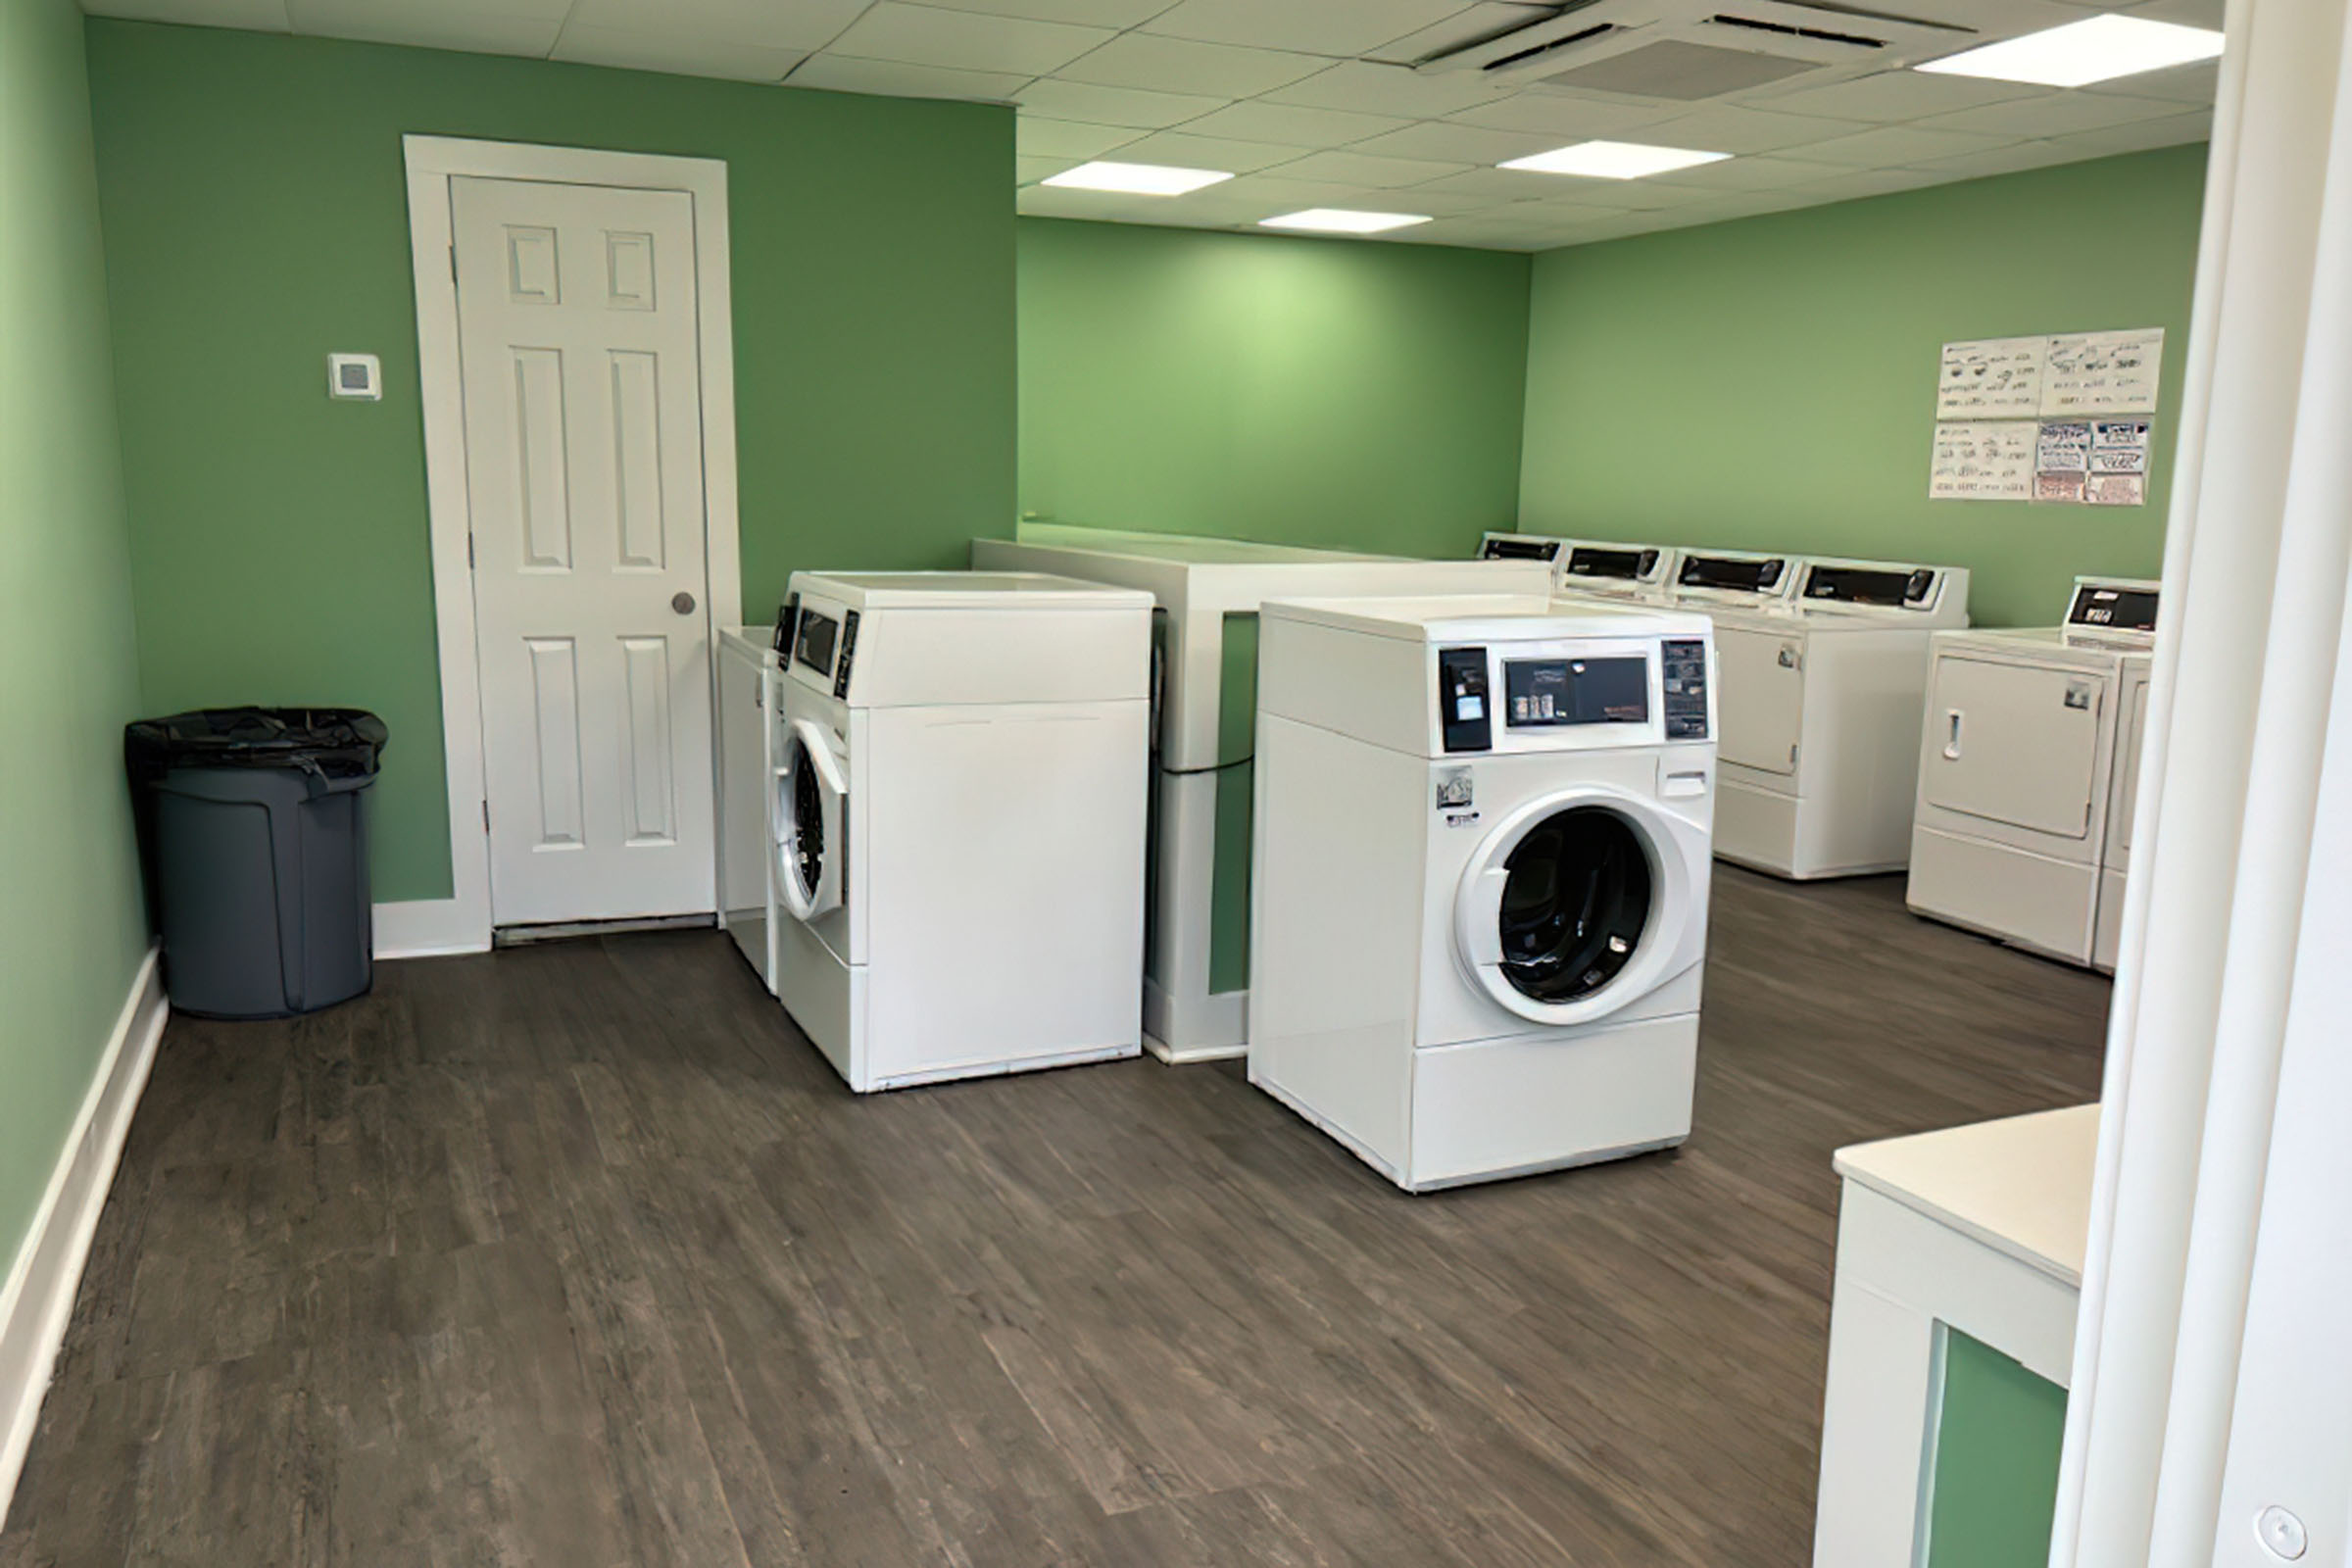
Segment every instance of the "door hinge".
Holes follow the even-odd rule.
[[[483,829],[486,835],[490,830],[490,810],[486,798],[481,804],[481,813]]]
[[[469,532],[467,542],[468,565],[469,571],[476,568],[475,544],[474,536]]]
[[[1792,743],[1789,749],[1789,764],[1792,768],[1796,765],[1798,755],[1798,746]]]
[[[449,261],[453,286],[459,282],[459,273],[458,259],[454,244],[449,249]]]

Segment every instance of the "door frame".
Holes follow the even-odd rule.
[[[716,716],[716,630],[740,615],[741,596],[726,163],[720,160],[409,134],[403,137],[414,277],[453,890],[449,900],[378,906],[379,956],[487,951],[493,925],[478,654],[450,182],[455,177],[480,177],[684,192],[692,198],[696,266],[707,583],[704,611],[712,657],[706,662]],[[716,779],[716,721],[708,779]]]

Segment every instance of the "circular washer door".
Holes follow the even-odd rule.
[[[785,760],[777,774],[772,822],[777,848],[777,881],[784,904],[795,917],[807,923],[839,907],[843,901],[842,861],[844,858],[847,785],[841,764],[827,736],[811,721],[803,717],[789,725]]]
[[[1601,1017],[1641,998],[1684,966],[1691,905],[1690,826],[1632,795],[1589,787],[1550,796],[1514,811],[1478,847],[1461,884],[1455,908],[1458,951],[1466,968],[1493,1000],[1522,1017],[1549,1024],[1572,1024]]]

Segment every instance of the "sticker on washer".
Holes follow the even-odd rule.
[[[1446,825],[1450,828],[1460,828],[1474,826],[1481,820],[1481,814],[1473,809],[1449,812],[1445,817]]]
[[[1437,777],[1435,808],[1445,810],[1468,808],[1474,804],[1473,778],[1472,770],[1465,767],[1442,771]]]

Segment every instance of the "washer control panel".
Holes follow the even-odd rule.
[[[1440,649],[1438,674],[1444,748],[1448,753],[1489,751],[1492,747],[1492,719],[1487,649],[1480,647]]]
[[[1709,736],[1709,701],[1706,643],[1700,640],[1668,639],[1661,644],[1663,670],[1663,707],[1665,735],[1668,740],[1704,740]]]

